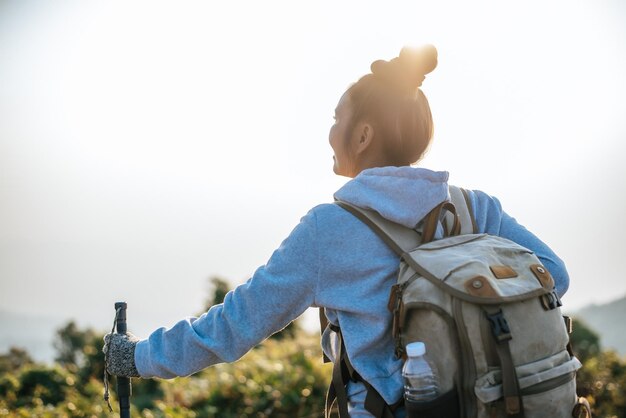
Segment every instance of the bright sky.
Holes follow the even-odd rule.
[[[331,201],[333,192],[347,180],[332,174],[332,153],[327,140],[335,105],[346,87],[368,71],[372,60],[393,58],[404,45],[434,44],[439,50],[439,66],[422,85],[432,107],[436,125],[435,143],[421,166],[449,171],[454,185],[482,190],[498,197],[507,211],[548,243],[567,263],[572,283],[564,302],[569,309],[626,295],[626,282],[622,263],[626,230],[626,117],[626,3],[619,0],[494,2],[468,2],[262,1],[201,2],[197,1],[4,1],[0,2],[0,310],[74,318],[103,330],[110,325],[115,300],[129,301],[129,328],[144,337],[148,331],[199,311],[208,293],[207,278],[216,274],[240,284],[261,266],[311,206]]]

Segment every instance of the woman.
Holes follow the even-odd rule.
[[[376,389],[390,406],[402,398],[401,360],[395,357],[390,329],[391,315],[387,308],[389,292],[397,277],[398,256],[358,219],[337,205],[323,204],[309,211],[264,266],[260,267],[249,280],[227,295],[223,304],[215,306],[198,318],[182,320],[170,329],[161,328],[144,340],[138,340],[131,335],[106,337],[110,372],[116,375],[169,378],[191,374],[216,363],[235,361],[260,342],[287,325],[310,307],[324,307],[330,324],[341,325],[346,352],[358,374]],[[363,208],[373,209],[388,219],[413,229],[432,208],[449,198],[446,172],[437,172],[410,166],[422,158],[431,141],[433,133],[433,122],[428,102],[420,87],[425,76],[437,66],[437,54],[434,47],[426,46],[418,49],[403,49],[399,56],[389,61],[375,61],[371,67],[372,72],[362,77],[343,94],[335,111],[335,122],[329,132],[329,141],[334,153],[334,173],[353,178],[335,193],[335,198]],[[547,246],[503,211],[497,199],[479,191],[470,191],[469,195],[478,231],[505,237],[534,251],[554,277],[558,293],[562,296],[567,289],[569,279],[563,263]],[[347,387],[350,415],[354,417],[372,417],[364,408],[365,386],[360,382],[350,382]],[[327,328],[322,337],[323,351],[332,359],[335,352],[333,332]],[[404,416],[403,408],[398,408],[395,416]]]

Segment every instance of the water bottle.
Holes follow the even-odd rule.
[[[434,400],[439,396],[439,392],[438,379],[436,373],[425,358],[426,348],[424,342],[414,342],[406,345],[406,352],[408,357],[402,369],[402,373],[404,384],[404,395],[407,404],[418,404]]]

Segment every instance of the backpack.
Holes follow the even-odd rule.
[[[356,207],[344,202],[335,202],[371,227],[400,257],[398,280],[390,291],[389,308],[393,315],[392,331],[398,357],[407,358],[404,349],[412,341],[423,341],[427,348],[427,355],[438,373],[440,397],[425,404],[406,404],[407,417],[467,417],[478,418],[591,417],[589,405],[584,398],[577,398],[575,375],[581,364],[572,353],[569,343],[572,322],[561,314],[561,302],[555,290],[553,278],[532,251],[502,237],[477,233],[467,191],[450,185],[451,202],[446,201],[437,206],[413,230],[384,219],[376,212]],[[332,382],[327,395],[326,410],[327,418],[336,397],[340,417],[348,417],[345,385],[349,379],[362,380],[368,391],[364,407],[376,417],[390,418],[403,399],[397,405],[387,405],[373,387],[359,377],[345,354],[340,329],[334,326],[341,347],[334,365]],[[442,229],[444,238],[434,240],[437,231]],[[320,318],[324,329],[324,315],[320,310]]]

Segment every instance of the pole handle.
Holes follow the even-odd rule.
[[[132,394],[132,390],[130,378],[117,376],[117,392],[120,410],[120,418],[130,418],[130,397]],[[125,334],[127,331],[127,317],[126,313],[127,307],[127,302],[115,302],[116,318],[116,332],[119,334]]]
[[[116,330],[118,334],[125,334],[127,331],[127,315],[126,317],[127,303],[125,302],[115,302],[115,309],[117,314],[116,317]]]

